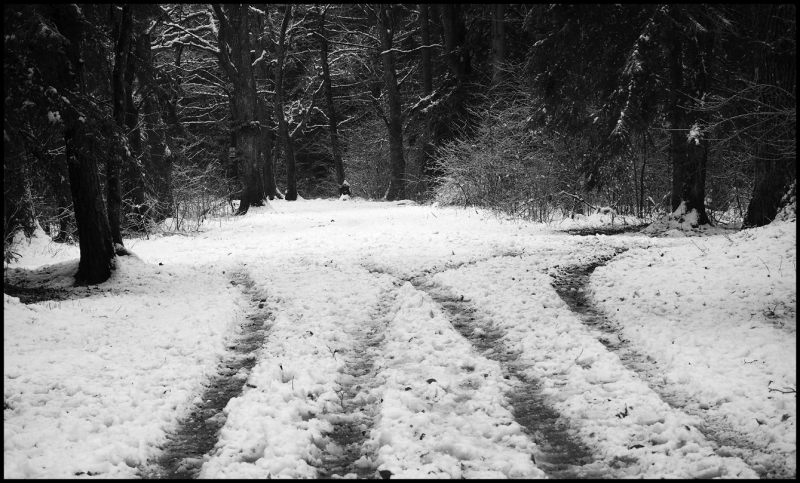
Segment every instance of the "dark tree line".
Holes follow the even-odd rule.
[[[481,205],[540,220],[556,209],[580,213],[593,199],[636,214],[661,212],[683,217],[695,212],[697,224],[714,223],[718,214],[736,205],[745,226],[761,226],[774,220],[783,196],[796,178],[796,13],[794,5],[536,5],[400,4],[318,5],[230,4],[4,5],[4,209],[6,258],[13,233],[22,228],[29,235],[40,218],[55,240],[77,239],[82,253],[77,281],[96,284],[109,278],[117,253],[124,253],[124,238],[168,220],[202,216],[236,198],[239,216],[275,197],[293,201],[303,196],[335,196],[347,182],[358,195],[391,201],[410,197]]]

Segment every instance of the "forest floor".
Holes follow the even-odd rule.
[[[43,232],[19,245],[20,260],[4,267],[4,477],[224,478],[309,477],[382,478],[397,477],[796,478],[796,220],[744,231],[664,229],[606,235],[610,220],[599,216],[544,225],[511,220],[481,210],[356,200],[275,201],[240,218],[207,221],[195,235],[126,240],[132,255],[119,258],[112,279],[95,287],[73,287],[78,247],[50,243]]]

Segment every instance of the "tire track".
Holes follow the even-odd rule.
[[[341,389],[338,393],[341,401],[342,412],[323,416],[332,424],[333,429],[328,436],[331,442],[326,447],[322,460],[323,464],[319,469],[319,476],[325,478],[343,477],[353,474],[358,478],[375,478],[376,472],[364,447],[368,435],[373,425],[373,419],[380,409],[380,401],[370,395],[370,389],[375,386],[374,362],[383,341],[383,330],[388,322],[387,317],[396,294],[395,290],[385,290],[370,320],[356,333],[347,334],[354,339],[355,344],[339,356],[347,360],[347,370],[339,381]]]
[[[250,310],[241,326],[241,332],[235,340],[229,342],[226,353],[218,365],[216,374],[210,377],[201,396],[202,402],[194,406],[180,422],[174,433],[168,436],[168,441],[163,448],[164,452],[154,463],[139,469],[140,477],[147,479],[191,479],[196,478],[204,461],[204,456],[212,451],[218,439],[218,433],[225,421],[222,411],[231,399],[240,395],[248,375],[256,363],[258,351],[263,343],[267,325],[274,317],[271,311],[265,307],[266,296],[253,290],[254,283],[247,272],[237,272],[232,275],[231,284],[243,286],[243,293],[250,296]]]
[[[483,356],[500,363],[504,371],[504,378],[516,382],[514,391],[507,394],[516,421],[524,427],[529,437],[536,443],[538,448],[533,457],[533,462],[551,478],[571,478],[593,476],[598,476],[604,472],[591,464],[594,460],[589,449],[575,437],[567,422],[546,402],[539,389],[539,382],[526,376],[515,363],[516,354],[507,350],[502,340],[504,334],[502,330],[497,330],[481,318],[476,307],[461,297],[456,297],[446,290],[427,283],[427,277],[417,277],[410,281],[416,288],[429,294],[433,300],[439,304],[449,316],[453,325]]]
[[[663,373],[654,359],[637,351],[633,345],[621,335],[621,327],[613,323],[592,301],[587,288],[590,277],[596,268],[605,265],[616,255],[600,257],[590,263],[560,268],[552,283],[559,296],[586,326],[599,330],[604,335],[597,339],[609,350],[617,354],[625,367],[636,373],[661,399],[672,407],[692,416],[700,417],[705,422],[704,427],[698,429],[706,439],[714,444],[716,452],[721,456],[737,456],[753,467],[757,467],[760,461],[769,458],[768,454],[748,439],[747,435],[735,430],[723,416],[714,416],[707,413],[691,395],[664,382]],[[761,476],[769,478],[793,478],[792,472],[785,467]]]

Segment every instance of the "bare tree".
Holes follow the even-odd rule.
[[[391,167],[391,177],[388,189],[384,198],[388,201],[392,201],[405,198],[405,161],[403,153],[402,112],[401,98],[397,78],[395,54],[393,50],[394,24],[394,16],[390,6],[379,4],[374,6],[376,13],[377,29],[381,43],[382,52],[380,54],[382,59],[384,83],[387,94],[387,100],[389,111],[388,119],[384,117],[384,121],[387,125],[389,136]]]
[[[232,122],[232,130],[235,140],[237,154],[242,158],[240,172],[243,188],[238,214],[245,214],[250,206],[262,206],[265,198],[265,191],[260,174],[259,159],[259,140],[260,126],[258,112],[258,102],[251,57],[252,44],[250,37],[250,5],[231,4],[225,6],[225,10],[218,4],[212,4],[219,21],[218,46],[220,64],[233,85],[231,96]]]

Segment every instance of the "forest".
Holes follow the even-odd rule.
[[[696,478],[797,479],[796,10],[795,5],[261,4],[53,4],[4,4],[4,478],[570,478]]]
[[[41,226],[56,242],[80,245],[79,282],[92,285],[107,280],[127,240],[161,231],[189,231],[210,216],[242,216],[273,199],[335,198],[346,192],[363,199],[477,206],[536,223],[605,209],[649,223],[658,217],[690,217],[696,225],[739,224],[744,228],[764,226],[774,219],[787,192],[796,190],[796,7],[790,4],[682,5],[252,4],[232,5],[210,4],[5,4],[4,11],[4,258],[14,259],[13,234]]]

